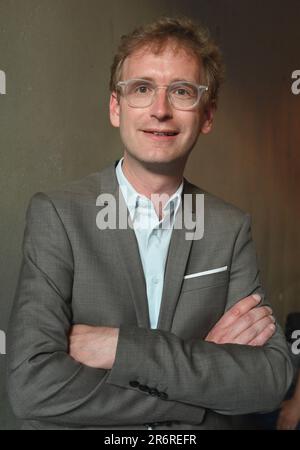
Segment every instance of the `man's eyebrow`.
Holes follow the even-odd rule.
[[[194,81],[183,78],[175,78],[170,81],[170,83],[181,82],[179,81],[187,82],[195,84],[198,84]],[[155,79],[151,77],[147,76],[137,76],[132,78],[133,79],[139,79],[147,81],[152,81],[150,82],[156,83]]]

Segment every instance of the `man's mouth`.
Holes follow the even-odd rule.
[[[151,130],[142,130],[144,133],[159,137],[173,137],[179,134],[179,132],[175,130],[162,130],[164,131],[158,130],[153,130],[149,129]]]

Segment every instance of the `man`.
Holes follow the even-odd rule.
[[[26,420],[25,428],[172,429],[231,428],[236,426],[234,416],[275,408],[281,401],[291,381],[292,370],[282,332],[274,324],[272,310],[266,306],[255,307],[264,302],[250,230],[249,216],[239,210],[192,185],[182,178],[185,164],[199,136],[209,133],[212,127],[222,69],[219,51],[204,31],[187,20],[163,18],[124,37],[112,67],[110,117],[112,125],[119,128],[124,147],[124,158],[115,165],[66,187],[61,191],[34,195],[29,208],[24,243],[24,259],[12,317],[10,336],[9,393],[16,414]],[[129,227],[102,226],[111,199],[116,199],[117,206],[126,204]],[[180,210],[195,221],[194,239],[190,239],[186,223],[180,226]],[[204,235],[197,233],[197,222],[204,215]],[[197,201],[204,196],[204,210],[197,208]]]
[[[300,372],[298,368],[294,389],[292,390],[292,394],[290,398],[288,398],[282,403],[280,411],[277,422],[277,429],[280,430],[296,430],[294,429],[300,430]]]
[[[290,312],[287,317],[285,329],[285,334],[288,344],[291,348],[291,359],[295,370],[295,374],[293,382],[287,394],[284,402],[283,402],[276,418],[277,420],[276,427],[280,430],[293,430],[295,429],[300,430],[300,341],[299,337],[300,329],[300,312]]]

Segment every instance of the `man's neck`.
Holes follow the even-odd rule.
[[[125,153],[122,168],[124,174],[130,183],[138,193],[151,199],[151,195],[156,194],[160,195],[162,194],[166,194],[170,197],[174,194],[180,185],[183,179],[183,175],[184,167],[176,167],[176,170],[164,172],[155,172],[131,158]]]

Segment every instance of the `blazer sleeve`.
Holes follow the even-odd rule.
[[[285,340],[278,324],[272,338],[263,347],[255,347],[233,344],[216,344],[198,340],[183,340],[168,331],[121,327],[120,332],[115,363],[106,382],[116,385],[130,388],[127,381],[134,379],[145,385],[155,386],[166,394],[170,400],[196,405],[216,411],[222,414],[234,415],[268,411],[277,408],[282,400],[292,380],[293,370]],[[232,256],[227,303],[227,309],[243,298],[254,293],[259,293],[263,298],[262,303],[266,303],[260,282],[255,250],[251,236],[250,215],[243,215],[243,219],[236,238]]]
[[[59,424],[86,426],[110,426],[142,424],[148,422],[171,420],[184,420],[187,416],[199,423],[199,408],[171,401],[166,401],[154,396],[145,397],[141,392],[106,383],[109,371],[89,368],[77,362],[68,355],[68,337],[72,323],[72,293],[74,266],[72,250],[65,228],[50,198],[41,192],[33,197],[27,212],[27,223],[24,236],[22,266],[8,333],[8,391],[11,403],[16,416],[22,419],[48,421]]]

